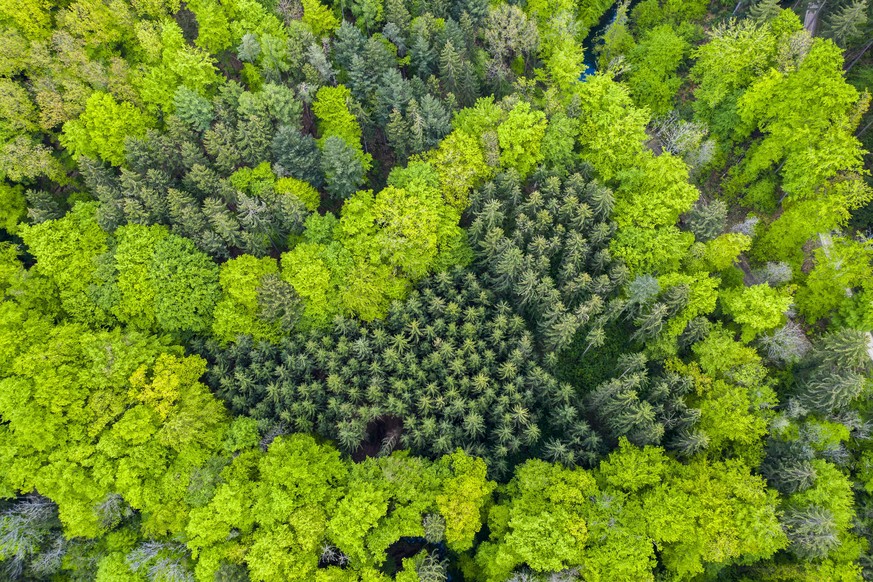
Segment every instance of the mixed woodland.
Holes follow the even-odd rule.
[[[873,581],[873,122],[873,0],[0,0],[0,579],[14,581],[182,582],[384,582]]]

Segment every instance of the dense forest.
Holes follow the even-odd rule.
[[[186,582],[873,581],[873,130],[873,0],[0,0],[0,579],[14,581]]]

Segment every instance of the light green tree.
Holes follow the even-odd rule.
[[[119,167],[124,161],[124,142],[129,137],[141,137],[151,123],[150,119],[134,106],[127,102],[117,103],[111,94],[96,92],[87,99],[84,112],[78,119],[66,123],[60,138],[61,144],[69,150],[74,157],[86,156],[97,157]]]
[[[793,303],[793,290],[789,288],[775,289],[766,284],[762,284],[749,287],[727,289],[721,292],[720,299],[724,312],[732,318],[741,328],[743,342],[749,342],[760,334],[778,327],[784,323],[786,313]]]

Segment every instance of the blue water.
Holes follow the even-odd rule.
[[[584,53],[584,63],[586,67],[579,77],[579,81],[584,81],[586,77],[597,72],[596,63],[596,57],[594,49],[601,42],[599,38],[610,25],[614,22],[617,15],[618,2],[615,2],[603,15],[597,25],[593,27],[583,43]],[[633,7],[637,0],[631,0],[629,10]]]
[[[579,80],[584,81],[586,77],[596,72],[596,57],[594,49],[599,41],[598,37],[600,37],[609,25],[613,23],[616,17],[617,13],[618,2],[615,2],[603,15],[597,25],[591,29],[587,37],[583,42],[584,56],[584,63],[586,67],[580,75]]]

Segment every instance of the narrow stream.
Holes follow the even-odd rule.
[[[603,42],[600,38],[605,31],[614,21],[617,14],[619,2],[615,1],[612,5],[603,15],[597,25],[591,29],[585,40],[583,41],[585,70],[580,75],[579,80],[584,81],[587,76],[593,74],[597,71],[597,61],[595,51],[596,46]],[[633,7],[640,0],[631,0],[628,10],[629,14]]]

